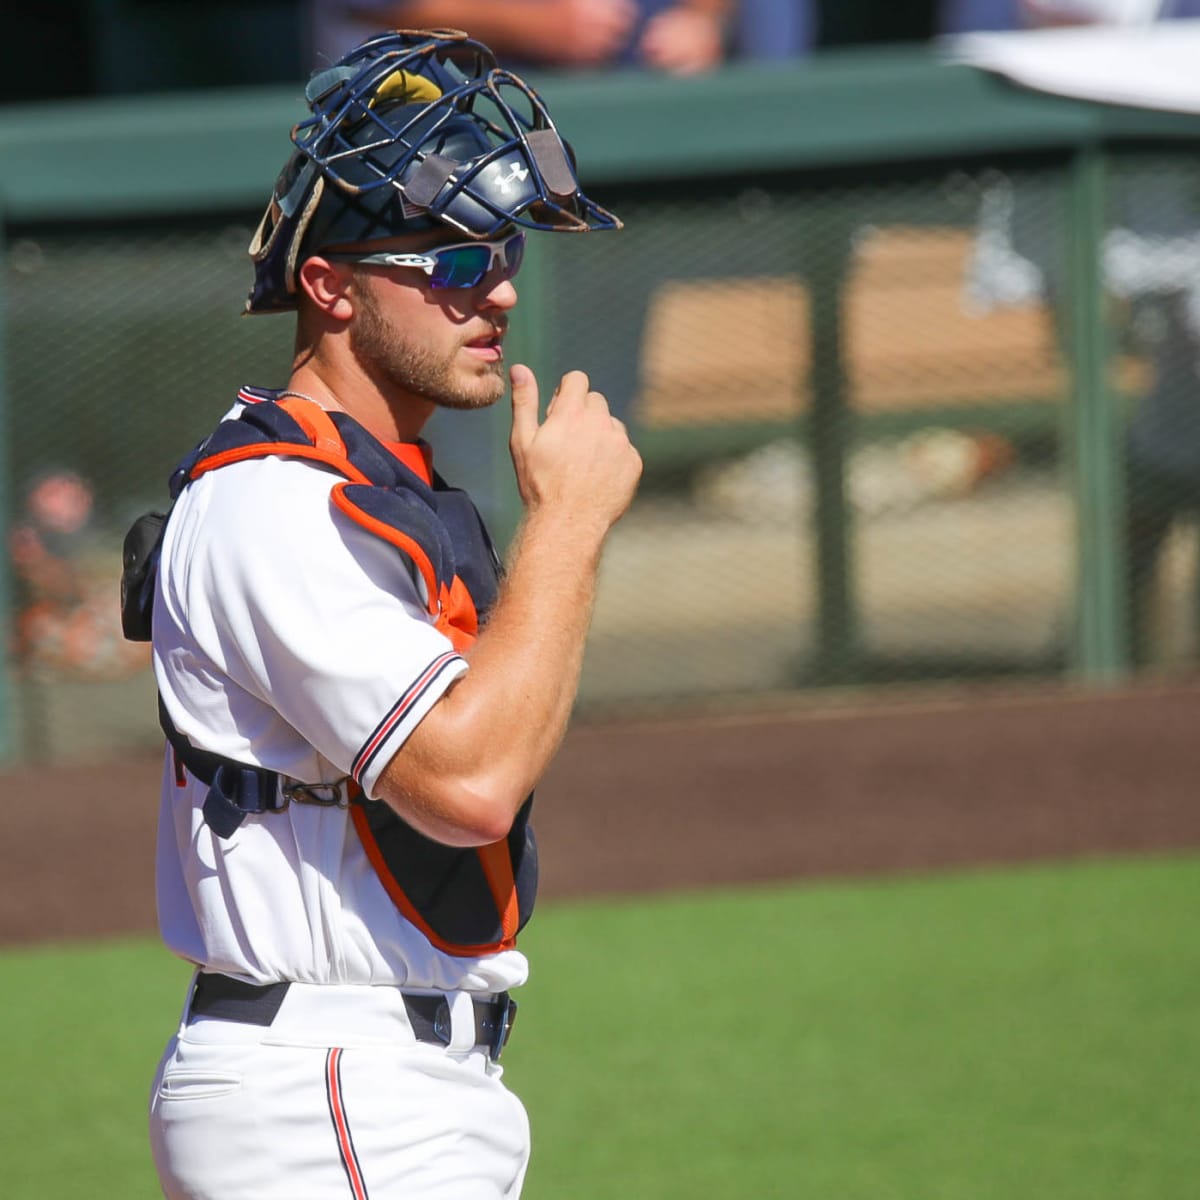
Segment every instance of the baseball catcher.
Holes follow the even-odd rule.
[[[527,366],[505,364],[504,343],[527,236],[618,229],[618,219],[581,193],[571,155],[540,97],[466,34],[438,30],[381,33],[308,81],[308,109],[250,248],[254,273],[247,312],[296,314],[292,369],[272,387],[245,385],[213,432],[174,469],[169,512],[141,520],[127,538],[122,617],[128,637],[151,639],[166,746],[158,842],[157,895],[163,940],[196,968],[176,1035],[167,1046],[152,1090],[149,1131],[165,1195],[226,1200],[413,1196],[428,1200],[518,1197],[530,1151],[527,1119],[499,1067],[528,965],[516,942],[533,909],[538,878],[531,793],[559,745],[575,697],[602,544],[635,492],[642,465],[623,428],[581,371],[562,377],[541,419],[538,383]],[[443,479],[421,430],[436,408],[481,409],[499,401],[511,384],[511,453],[524,515],[504,567],[469,496]]]

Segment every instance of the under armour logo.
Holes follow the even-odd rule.
[[[529,174],[528,168],[523,167],[519,159],[508,163],[509,172],[507,176],[501,175],[495,180],[497,187],[506,194],[511,185],[524,182]]]

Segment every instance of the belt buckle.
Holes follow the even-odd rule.
[[[314,805],[320,807],[330,807],[345,808],[349,807],[349,796],[345,778],[334,782],[307,784],[291,779],[281,783],[281,791],[285,804],[292,803]]]
[[[473,1001],[476,1035],[476,1048],[485,1048],[492,1061],[498,1060],[510,1036],[518,1006],[508,993],[499,993],[493,1002]],[[438,1004],[432,1023],[432,1033],[444,1046],[452,1042],[451,1012],[448,1000],[444,999]]]
[[[518,1007],[517,1002],[505,991],[502,1000],[498,1000],[500,1010],[491,1041],[488,1046],[489,1054],[493,1061],[498,1061],[511,1033]]]

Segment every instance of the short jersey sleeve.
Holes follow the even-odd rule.
[[[249,761],[311,783],[331,774],[352,775],[371,796],[380,772],[422,718],[466,668],[466,662],[431,621],[420,581],[404,553],[353,522],[332,504],[329,494],[339,475],[308,463],[271,457],[228,466],[199,478],[184,491],[168,523],[156,600],[154,635],[155,665],[163,698],[174,723],[194,744],[239,761]]]

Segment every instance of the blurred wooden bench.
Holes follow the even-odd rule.
[[[890,227],[864,232],[844,294],[844,350],[850,401],[856,413],[913,412],[931,417],[938,410],[1039,402],[1061,404],[1070,384],[1048,310],[1034,306],[973,313],[967,309],[964,287],[973,234],[956,228]],[[639,416],[643,427],[660,430],[703,423],[787,420],[806,408],[810,399],[809,294],[802,280],[782,277],[667,282],[654,297],[648,320]],[[1118,386],[1134,390],[1144,385],[1144,365],[1124,358],[1116,364]]]

